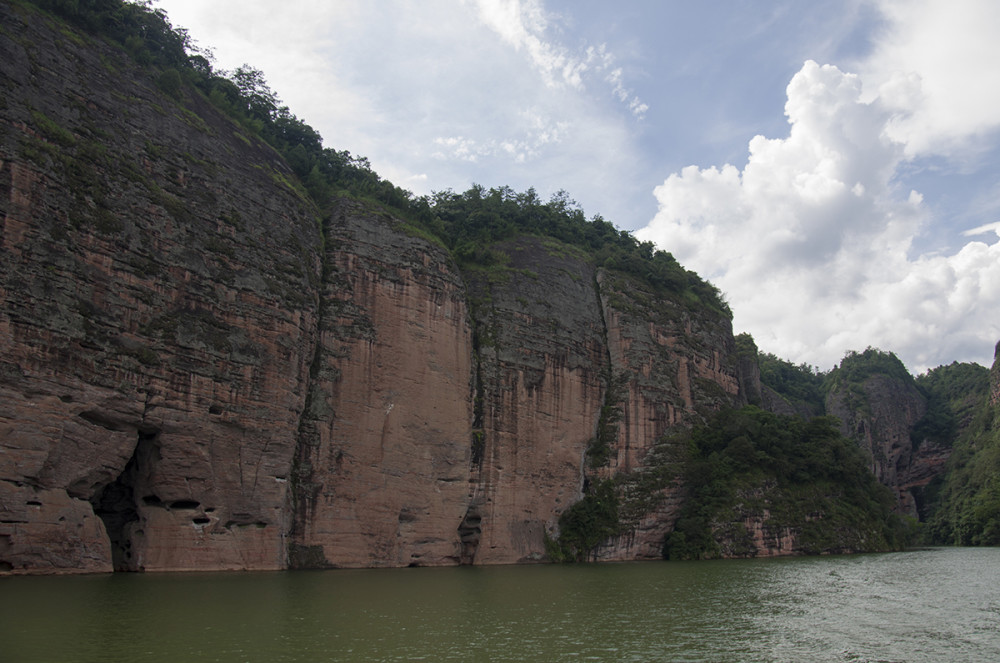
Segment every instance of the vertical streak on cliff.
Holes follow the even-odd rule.
[[[531,562],[544,558],[546,536],[555,533],[560,513],[580,498],[584,452],[593,435],[603,399],[604,346],[597,302],[592,285],[593,269],[577,250],[552,240],[524,237],[494,245],[495,264],[469,268],[465,273],[470,299],[479,304],[472,309],[478,334],[483,422],[483,460],[470,494],[476,500],[462,531],[477,525],[481,531],[474,558],[476,564]]]
[[[586,491],[588,480],[588,470],[595,471],[606,478],[610,475],[612,458],[617,462],[621,419],[626,415],[624,394],[622,390],[627,386],[630,377],[624,371],[616,375],[611,353],[612,344],[604,306],[598,305],[598,309],[604,354],[604,364],[601,370],[603,385],[603,403],[594,430],[594,436],[589,444],[581,461],[581,490]],[[600,283],[595,269],[592,281],[595,300],[599,305],[602,300]],[[628,441],[625,441],[625,456],[628,457]],[[619,471],[628,469],[627,461],[625,467],[618,467]]]
[[[485,303],[474,301],[470,303],[474,376],[472,386],[473,418],[471,440],[468,508],[458,528],[458,534],[461,546],[460,565],[470,565],[475,563],[476,554],[481,542],[483,526],[483,511],[489,486],[484,480],[483,470],[485,457],[487,453],[487,435],[484,427],[485,418],[484,414],[486,397],[484,376],[484,338],[483,324],[484,314],[478,311]]]
[[[326,413],[322,388],[317,384],[322,373],[324,356],[324,334],[329,324],[329,298],[327,290],[331,281],[331,266],[328,250],[330,244],[329,219],[325,217],[321,223],[322,240],[321,273],[318,296],[313,352],[308,374],[303,409],[299,416],[295,450],[290,475],[287,509],[290,515],[288,530],[282,535],[285,546],[285,566],[293,568],[313,568],[329,566],[320,546],[304,546],[299,542],[305,540],[307,527],[312,518],[317,497],[321,486],[315,482],[313,470],[314,454],[319,445],[320,437],[317,427],[317,419]]]
[[[463,285],[446,251],[424,239],[408,234],[403,222],[363,203],[340,201],[327,224],[324,311],[308,406],[301,423],[296,476],[295,522],[289,548],[291,566],[394,566],[455,564],[461,559],[461,544],[457,528],[467,510],[471,426],[474,418],[470,382],[473,378],[472,347]]]

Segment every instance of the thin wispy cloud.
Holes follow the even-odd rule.
[[[549,37],[550,18],[540,0],[473,0],[480,20],[494,31],[508,44],[518,51],[523,51],[548,87],[564,86],[583,91],[586,87],[587,79],[593,77],[610,86],[612,95],[625,105],[632,115],[642,118],[649,106],[624,85],[622,68],[612,68],[615,59],[604,44],[586,46],[579,54]]]
[[[544,147],[559,143],[570,128],[568,122],[553,121],[543,114],[531,111],[526,111],[521,114],[525,131],[517,137],[495,138],[479,140],[462,136],[437,137],[434,142],[438,148],[430,155],[437,159],[456,159],[474,163],[481,159],[502,156],[510,159],[519,164],[541,157]]]

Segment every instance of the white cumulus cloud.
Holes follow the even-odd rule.
[[[880,0],[877,4],[886,19],[886,27],[873,52],[858,68],[866,83],[866,96],[879,98],[900,114],[887,128],[889,134],[905,144],[910,155],[947,154],[976,149],[978,139],[1000,128],[1000,46],[1000,3],[993,0]]]
[[[913,240],[933,218],[918,192],[899,189],[893,177],[909,157],[911,145],[901,129],[900,90],[887,98],[865,98],[860,77],[809,60],[788,84],[785,110],[790,126],[789,137],[773,139],[757,136],[750,141],[747,166],[688,167],[670,176],[654,190],[660,209],[649,225],[635,233],[640,239],[652,241],[719,286],[731,301],[736,331],[749,331],[763,350],[828,369],[848,351],[873,345],[896,352],[911,370],[918,371],[954,360],[988,360],[1000,333],[1000,242],[970,241],[954,255],[910,255]],[[978,228],[979,235],[997,230],[993,225]]]

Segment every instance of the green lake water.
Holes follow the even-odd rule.
[[[893,554],[711,562],[517,566],[256,573],[132,574],[74,577],[0,577],[0,660],[4,663],[98,661],[200,662],[291,661],[852,661],[953,661],[994,663],[1000,660],[1000,548],[919,550]]]

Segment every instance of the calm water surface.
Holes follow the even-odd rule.
[[[138,574],[79,577],[0,578],[0,659],[3,663],[97,661],[241,662],[248,661],[861,661],[955,661],[993,663],[1000,661],[1000,548],[982,549],[934,549],[882,555],[686,563],[663,563],[222,574]]]

